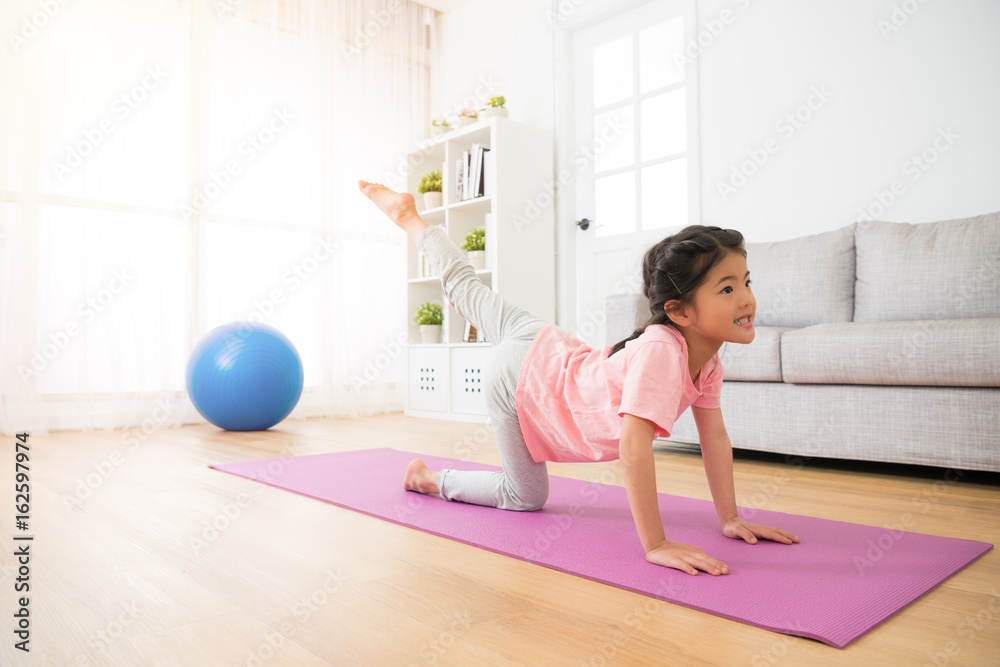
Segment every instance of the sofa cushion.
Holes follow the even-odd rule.
[[[719,351],[724,381],[766,381],[781,382],[782,378],[779,340],[782,334],[793,329],[762,326],[755,326],[755,339],[750,345],[725,343]]]
[[[748,269],[751,273],[752,289],[757,300],[756,325],[763,326],[798,328],[824,322],[838,322],[851,321],[854,314],[855,250],[854,245],[854,224],[837,230],[778,242],[746,244]]]
[[[966,387],[1000,387],[1000,318],[981,319],[921,320],[896,322],[826,323],[784,333],[780,340],[783,380],[788,383],[818,383],[864,385],[926,385]]]
[[[854,320],[859,322],[1000,317],[1000,212],[981,216],[930,223],[915,224],[869,221],[857,223],[856,237],[857,255],[857,277]]]

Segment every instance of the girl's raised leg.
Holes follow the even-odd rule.
[[[413,196],[408,193],[397,193],[381,185],[359,181],[359,187],[396,225],[405,230],[414,241],[419,252],[431,262],[440,278],[445,296],[462,318],[472,323],[494,347],[493,363],[487,373],[492,376],[487,383],[487,404],[503,467],[503,472],[458,471],[454,470],[431,471],[420,459],[411,460],[404,477],[404,488],[453,500],[514,510],[537,510],[544,504],[548,494],[548,479],[546,465],[534,461],[523,439],[516,412],[515,394],[521,361],[529,345],[545,322],[505,300],[481,281],[465,255],[440,226],[430,226],[417,214]]]

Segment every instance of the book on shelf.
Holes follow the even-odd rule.
[[[471,194],[471,189],[469,185],[470,181],[469,179],[470,169],[470,151],[467,150],[463,152],[463,164],[462,168],[463,174],[463,200],[470,198]]]
[[[473,143],[469,150],[463,151],[462,157],[456,159],[456,201],[463,201],[492,193],[495,165],[495,161],[491,156],[490,149],[478,143]]]
[[[484,335],[478,331],[476,327],[466,320],[463,335],[463,342],[471,343],[480,342],[488,342]]]
[[[471,198],[479,197],[479,190],[481,169],[482,149],[481,144],[474,142],[471,146],[471,157],[470,188]]]

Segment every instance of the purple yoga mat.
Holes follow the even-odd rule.
[[[771,511],[740,508],[741,518],[795,532],[802,542],[789,545],[760,540],[755,546],[722,536],[712,502],[659,493],[660,508],[669,540],[697,545],[729,566],[730,574],[716,577],[703,572],[696,576],[650,564],[644,558],[623,487],[550,476],[550,496],[543,510],[536,512],[514,512],[444,500],[402,490],[402,478],[408,461],[419,456],[433,469],[493,470],[497,467],[384,448],[214,465],[210,467],[488,550],[765,629],[816,639],[840,649],[897,613],[992,548],[989,543],[903,531],[913,520],[904,514],[894,525],[875,527]]]

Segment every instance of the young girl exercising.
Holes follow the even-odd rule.
[[[690,406],[698,431],[708,481],[724,536],[755,544],[759,538],[790,544],[800,539],[786,530],[761,526],[739,518],[735,498],[731,445],[720,410],[722,369],[717,352],[723,342],[749,344],[754,338],[753,319],[756,303],[751,290],[742,235],[738,231],[702,226],[690,226],[652,246],[643,259],[644,293],[651,305],[652,317],[626,340],[596,351],[558,327],[521,310],[482,283],[464,255],[440,226],[430,226],[418,215],[412,194],[395,192],[379,184],[359,181],[359,189],[416,243],[417,250],[436,268],[447,300],[495,346],[493,362],[487,370],[487,404],[502,463],[503,472],[431,470],[418,458],[410,462],[404,475],[404,489],[452,500],[519,511],[540,510],[549,496],[546,461],[606,461],[620,458],[631,512],[648,562],[696,575],[699,569],[714,575],[729,574],[727,565],[706,554],[700,547],[667,541],[659,512],[652,445],[654,437],[669,436],[675,420]]]

